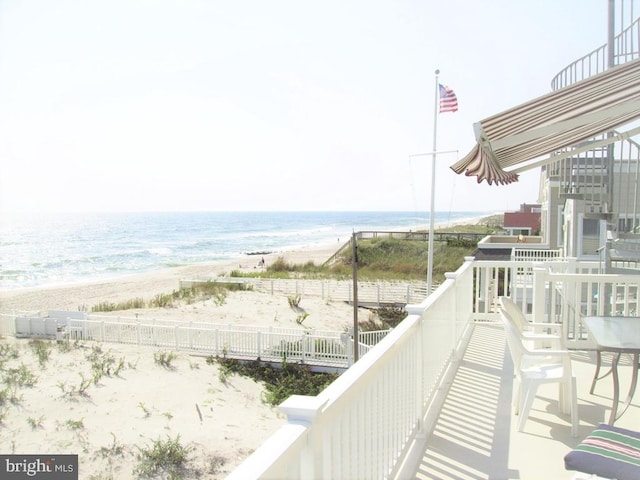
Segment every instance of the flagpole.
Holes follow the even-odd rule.
[[[435,88],[434,111],[434,123],[433,138],[432,161],[431,184],[430,218],[428,244],[427,288],[427,297],[431,294],[432,288],[433,266],[434,231],[435,209],[435,184],[437,133],[438,110],[439,90],[438,76],[440,72],[438,68],[435,71]]]

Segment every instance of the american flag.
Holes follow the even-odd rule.
[[[456,112],[458,109],[458,105],[457,98],[453,90],[447,86],[443,86],[442,84],[439,84],[440,109],[440,113],[445,112]]]

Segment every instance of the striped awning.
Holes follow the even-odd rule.
[[[474,124],[477,143],[470,153],[450,167],[457,173],[464,173],[468,176],[477,176],[478,184],[484,180],[491,184],[508,184],[518,180],[518,174],[507,169],[576,145],[599,135],[621,127],[640,117],[640,59],[615,67],[569,86],[537,98]],[[557,160],[556,156],[548,158],[548,162]],[[538,161],[533,168],[541,165]]]

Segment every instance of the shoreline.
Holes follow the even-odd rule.
[[[337,247],[332,244],[331,246],[317,247],[272,253],[253,257],[244,261],[232,260],[202,263],[175,267],[167,267],[146,272],[129,274],[102,280],[86,281],[56,285],[47,285],[6,290],[0,290],[0,313],[7,313],[14,310],[25,311],[37,311],[49,309],[76,310],[82,305],[90,307],[92,302],[98,303],[107,299],[116,303],[138,297],[148,300],[159,294],[169,293],[177,290],[181,279],[229,274],[232,270],[243,270],[248,271],[258,268],[259,261],[263,256],[267,265],[280,257],[291,263],[304,263],[308,261],[323,262],[333,254]]]
[[[310,262],[322,263],[335,253],[343,242],[334,242],[293,249],[272,252],[267,254],[247,255],[241,258],[162,268],[140,273],[133,273],[100,280],[78,280],[78,282],[0,290],[0,314],[15,311],[24,311],[33,312],[51,309],[76,311],[84,307],[89,309],[94,305],[107,300],[116,303],[136,298],[149,300],[158,294],[165,294],[177,290],[181,279],[223,275],[227,274],[234,270],[250,271],[259,267],[260,260],[263,256],[267,265],[281,257],[287,262],[297,264]],[[445,226],[468,225],[478,224],[485,216],[447,222],[441,222],[435,225],[436,230]],[[408,230],[412,231],[429,230],[428,226],[418,225]]]

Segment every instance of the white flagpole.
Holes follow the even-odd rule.
[[[427,296],[431,294],[432,288],[433,266],[434,233],[435,201],[435,185],[437,130],[439,90],[438,76],[440,72],[437,68],[435,71],[435,89],[434,112],[434,125],[433,138],[432,161],[431,186],[430,220],[428,243],[428,256],[427,279]]]

